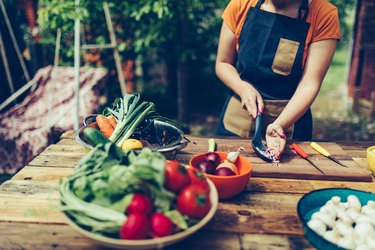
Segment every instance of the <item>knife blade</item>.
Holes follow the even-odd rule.
[[[295,143],[294,143],[291,145],[293,149],[297,152],[297,154],[306,160],[320,172],[325,175],[325,173],[315,164],[309,159],[309,155],[298,145]]]
[[[312,142],[311,145],[311,147],[324,156],[328,158],[338,164],[344,167],[348,168],[348,166],[347,166],[342,163],[337,159],[333,157],[331,153],[330,153],[324,148],[318,144],[314,142]]]

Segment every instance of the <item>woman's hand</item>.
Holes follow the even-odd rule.
[[[216,59],[215,70],[217,75],[223,83],[224,83],[238,95],[241,99],[242,108],[248,111],[249,115],[254,119],[257,117],[258,110],[262,112],[264,106],[262,98],[258,91],[250,84],[247,82],[242,80],[235,66],[236,62],[237,53],[236,44],[236,37],[233,31],[229,28],[225,22],[223,22],[219,42],[218,51]]]
[[[279,159],[285,148],[286,142],[286,137],[282,127],[274,123],[268,125],[266,132],[266,140],[268,149],[270,149],[274,154],[277,159]]]
[[[242,87],[240,93],[238,93],[241,99],[241,104],[242,108],[247,110],[251,117],[254,119],[257,117],[258,112],[262,113],[264,108],[264,105],[263,100],[261,96],[257,90],[250,84],[244,81],[242,81]]]

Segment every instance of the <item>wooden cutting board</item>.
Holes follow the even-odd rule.
[[[310,160],[322,170],[324,174],[320,172],[306,160],[302,158],[298,155],[288,146],[281,159],[279,166],[271,163],[267,163],[261,160],[257,157],[249,156],[248,159],[254,163],[253,176],[261,177],[284,178],[306,179],[327,180],[366,181],[371,183],[372,179],[371,173],[362,168],[348,155],[345,152],[340,146],[333,142],[319,142],[319,145],[321,145],[337,159],[345,165],[348,166],[347,168],[340,165],[320,154],[311,147],[309,142],[302,142],[297,143],[304,151],[310,155]]]
[[[288,144],[278,166],[264,161],[256,156],[251,146],[251,140],[247,139],[235,138],[233,140],[214,138],[217,145],[217,151],[222,151],[226,152],[235,151],[240,147],[244,147],[240,154],[250,160],[253,165],[252,177],[288,178],[293,179],[335,180],[348,181],[361,181],[372,182],[372,177],[370,171],[360,167],[339,145],[333,142],[318,142],[322,146],[328,151],[337,159],[349,167],[347,168],[343,167],[315,151],[310,145],[310,142],[296,142],[304,151],[310,155],[310,159],[326,174],[323,174],[317,170],[306,160],[302,158],[293,151]],[[207,152],[208,148],[208,139],[189,137],[192,140],[188,147],[178,153],[176,158],[183,163],[187,164],[193,155],[196,154]]]

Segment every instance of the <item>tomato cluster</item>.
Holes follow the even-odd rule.
[[[127,209],[127,219],[120,231],[120,235],[122,239],[130,239],[134,240],[139,239],[144,239],[150,236],[154,238],[157,237],[163,237],[172,234],[174,230],[174,226],[172,222],[168,217],[161,213],[156,212],[152,214],[151,213],[153,210],[153,206],[151,200],[146,196],[142,194],[134,194],[133,198]]]
[[[165,188],[177,195],[176,206],[177,210],[183,215],[185,215],[192,219],[201,219],[207,214],[211,207],[209,194],[210,190],[206,177],[200,172],[192,168],[186,168],[175,161],[167,161],[165,167]],[[175,226],[171,220],[165,215],[159,212],[153,212],[154,208],[151,199],[145,195],[136,193],[132,199],[126,210],[127,215],[127,219],[120,231],[120,237],[123,239],[133,240],[168,236],[175,232]]]
[[[169,190],[178,194],[177,199],[177,208],[180,213],[189,217],[193,219],[201,219],[207,214],[211,207],[210,199],[209,194],[210,189],[206,177],[200,172],[195,169],[191,168],[186,168],[178,163],[177,161],[166,161],[166,188]]]

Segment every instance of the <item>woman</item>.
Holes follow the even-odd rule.
[[[287,135],[299,140],[311,140],[312,134],[312,119],[310,107],[317,95],[330,64],[338,41],[340,37],[338,14],[336,7],[324,0],[231,0],[223,14],[223,23],[220,36],[216,64],[216,74],[232,91],[225,104],[217,131],[217,135],[234,135],[247,137],[251,135],[254,128],[253,120],[257,117],[258,112],[263,114],[263,123],[267,125],[265,129],[267,146],[272,152],[279,159],[285,147]],[[237,61],[238,71],[235,66]]]

